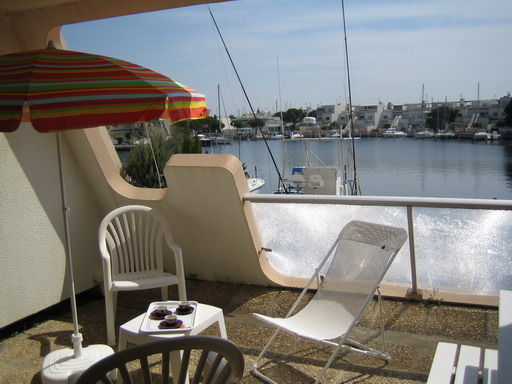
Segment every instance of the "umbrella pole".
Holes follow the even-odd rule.
[[[67,261],[67,267],[68,287],[70,299],[73,324],[74,331],[71,338],[73,343],[74,357],[78,358],[82,356],[82,336],[79,330],[77,308],[75,292],[72,257],[70,237],[69,215],[70,211],[67,202],[64,180],[63,165],[61,149],[61,132],[56,132],[59,169],[61,196],[65,234],[65,249]]]
[[[87,348],[82,348],[82,336],[79,330],[75,292],[72,261],[69,224],[69,209],[67,203],[64,179],[60,132],[56,133],[59,170],[59,174],[65,233],[65,248],[67,263],[67,272],[68,284],[72,313],[74,331],[71,337],[73,345],[73,349],[65,348],[56,350],[49,353],[44,359],[41,374],[41,380],[43,384],[59,384],[71,382],[75,382],[80,375],[93,364],[106,357],[114,354],[114,350],[110,346],[98,344],[88,346]]]

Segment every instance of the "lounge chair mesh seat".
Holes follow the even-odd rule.
[[[334,359],[340,348],[347,349],[385,359],[390,359],[387,354],[370,348],[348,338],[348,334],[360,318],[377,290],[379,294],[379,304],[381,306],[379,285],[397,253],[408,237],[405,229],[359,221],[352,221],[345,226],[285,318],[274,318],[258,314],[254,315],[259,319],[278,328],[260,354],[254,366],[253,374],[269,382],[274,382],[258,371],[258,364],[279,331],[283,330],[296,335],[328,344],[336,348],[317,380],[319,382]],[[317,292],[308,304],[301,310],[294,314],[296,308],[314,281],[320,282]],[[332,259],[324,277],[321,274],[327,262]]]

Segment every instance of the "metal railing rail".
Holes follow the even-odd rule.
[[[439,208],[462,209],[505,210],[512,210],[512,200],[484,199],[442,198],[408,197],[359,196],[295,195],[253,194],[246,194],[242,200],[254,203],[295,204],[326,204],[347,205],[370,206],[384,206],[405,207],[407,211],[407,216],[409,243],[411,274],[411,288],[409,293],[412,295],[418,295],[415,247],[414,239],[413,208]]]

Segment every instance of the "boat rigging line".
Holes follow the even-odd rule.
[[[351,90],[350,71],[349,66],[348,45],[346,29],[345,10],[344,4],[344,0],[341,1],[342,9],[343,28],[344,34],[344,41],[345,53],[347,76],[348,95],[349,107],[349,118],[350,128],[349,133],[351,138],[352,144],[352,151],[353,173],[353,179],[352,194],[355,195],[361,194],[361,192],[358,180],[356,163],[355,146],[355,142],[352,133],[354,120],[353,115],[352,99]]]
[[[207,6],[208,10],[221,40],[240,85],[256,123],[258,120],[251,102],[245,89],[233,60],[231,56],[215,18],[208,4]],[[260,126],[257,124],[260,134],[261,134],[274,166],[278,176],[280,185],[284,188],[283,189],[287,194],[287,189],[284,182],[274,157],[271,151],[266,138]]]

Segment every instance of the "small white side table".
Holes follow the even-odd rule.
[[[137,344],[141,344],[165,338],[170,338],[187,335],[195,335],[200,333],[213,324],[218,323],[221,337],[227,339],[227,334],[222,309],[208,305],[199,303],[197,306],[194,324],[192,328],[184,332],[160,333],[151,334],[151,333],[140,332],[140,328],[145,315],[144,313],[127,322],[120,326],[119,335],[119,351],[126,348],[127,343]]]
[[[127,322],[120,326],[119,335],[119,351],[126,349],[127,343],[138,344],[142,344],[160,339],[177,337],[187,335],[196,335],[215,323],[218,323],[221,337],[227,339],[227,334],[222,309],[209,305],[198,303],[196,310],[194,325],[191,329],[183,332],[161,333],[150,333],[140,332],[140,328],[145,315],[144,313]],[[181,362],[181,353],[176,353],[172,352],[170,357],[171,363],[171,370],[173,373],[173,377],[179,377]],[[188,383],[188,376],[185,382]]]

